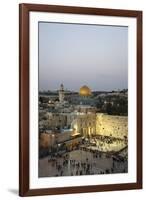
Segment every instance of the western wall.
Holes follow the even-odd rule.
[[[102,113],[98,113],[96,116],[96,134],[107,136],[111,136],[116,138],[120,138],[122,139],[128,136],[128,117],[126,116],[121,116],[109,115]]]

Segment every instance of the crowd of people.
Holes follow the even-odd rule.
[[[105,146],[115,143],[117,143],[117,145],[122,142],[121,139],[110,138],[105,136],[98,136],[98,137],[84,141],[83,142],[82,144],[76,146],[76,147],[73,151],[69,150],[62,154],[61,155],[59,151],[55,154],[48,157],[48,162],[49,166],[51,163],[53,170],[55,167],[55,172],[56,172],[54,176],[69,176],[84,175],[101,174],[118,173],[122,173],[127,172],[128,165],[126,157],[119,156],[116,152],[116,155],[113,151],[109,151],[105,152],[100,150]],[[99,162],[103,162],[104,164],[104,160],[109,160],[109,166],[99,167]],[[78,159],[70,157],[71,153],[71,152],[75,152],[75,150],[77,155],[78,153]],[[98,148],[94,148],[96,147],[92,145],[93,140],[96,141],[96,142]],[[83,157],[82,155],[83,152]]]
[[[105,152],[118,151],[122,149],[127,146],[127,140],[125,139],[116,138],[107,136],[103,136],[99,135],[95,137],[90,140],[90,143],[94,145],[99,151]]]
[[[104,174],[105,172],[105,170],[99,169],[96,167],[96,163],[95,162],[93,163],[89,162],[89,159],[87,158],[83,161],[81,160],[69,159],[69,154],[67,154],[61,159],[59,159],[59,157],[55,159],[48,159],[49,164],[51,161],[53,169],[55,166],[56,172],[55,176],[68,176],[83,175],[100,174]]]

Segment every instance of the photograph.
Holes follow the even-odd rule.
[[[128,173],[128,26],[88,24],[39,21],[38,26],[38,102],[38,159],[38,178],[49,177],[99,175]]]
[[[129,10],[58,5],[34,4],[19,4],[19,97],[20,101],[19,106],[19,128],[20,132],[19,143],[19,196],[49,195],[123,190],[142,189],[142,183],[142,76],[142,10]]]

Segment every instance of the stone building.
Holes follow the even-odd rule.
[[[63,103],[64,99],[64,88],[63,84],[60,85],[59,96],[59,102],[62,103]]]
[[[62,113],[63,114],[59,113],[47,112],[46,117],[47,115],[47,119],[48,127],[50,127],[51,129],[60,128],[58,129],[63,128],[66,126],[67,122],[67,116]]]
[[[39,143],[40,148],[46,148],[51,150],[52,148],[57,150],[58,149],[64,147],[62,148],[72,149],[78,145],[82,140],[81,134],[77,133],[73,130],[71,129],[67,129],[69,130],[62,130],[60,133],[59,131],[57,132],[49,131],[51,132],[45,132],[40,134]]]
[[[110,115],[103,113],[98,113],[97,108],[93,105],[92,104],[92,93],[90,88],[86,86],[82,86],[80,89],[78,97],[79,99],[79,104],[74,105],[70,104],[64,100],[65,96],[65,93],[63,84],[61,84],[59,92],[59,102],[56,102],[52,100],[49,101],[48,106],[49,107],[44,110],[40,110],[39,115],[40,119],[39,124],[40,130],[42,126],[44,129],[49,129],[53,131],[58,130],[58,131],[64,129],[71,129],[82,136],[87,137],[98,135],[108,136],[123,139],[123,138],[127,138],[128,134],[128,117],[126,116],[122,116]],[[59,137],[64,137],[63,134]],[[64,133],[64,135],[66,134],[68,133]]]
[[[71,125],[71,127],[82,135],[82,136],[89,137],[92,135],[95,135],[96,133],[96,114],[92,113],[89,114],[89,113],[85,114],[81,114],[76,117],[76,119],[74,119]]]

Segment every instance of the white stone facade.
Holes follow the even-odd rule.
[[[100,135],[109,136],[116,137],[114,138],[119,138],[123,139],[123,138],[128,136],[128,117],[126,116],[117,116],[109,115],[101,113],[100,113],[96,115],[96,133]]]

